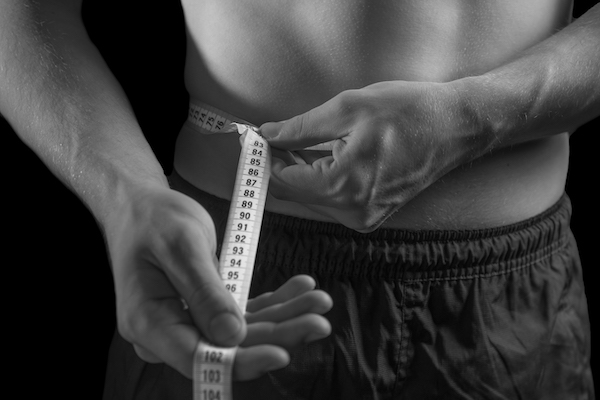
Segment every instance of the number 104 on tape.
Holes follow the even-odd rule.
[[[247,304],[266,199],[270,172],[270,149],[268,143],[250,126],[233,123],[239,134],[245,134],[240,155],[224,239],[220,256],[220,273],[225,286],[234,298],[243,313]],[[231,388],[233,363],[236,349],[216,347],[200,341],[194,357],[194,400],[232,400]]]

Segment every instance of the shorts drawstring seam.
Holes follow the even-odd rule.
[[[407,284],[427,282],[443,282],[463,280],[486,278],[504,275],[521,271],[530,267],[535,264],[539,263],[548,258],[551,257],[562,249],[566,242],[566,237],[562,237],[560,240],[538,251],[512,260],[486,265],[480,265],[469,267],[474,269],[486,267],[495,267],[500,265],[503,263],[519,263],[515,266],[501,271],[496,271],[485,273],[478,273],[459,276],[447,277],[410,278],[405,280]],[[518,262],[521,260],[528,259],[528,258],[532,260],[522,264]],[[547,253],[538,257],[538,254],[548,251]]]
[[[534,252],[515,258],[490,264],[481,264],[456,268],[440,269],[432,271],[406,271],[400,267],[401,271],[396,274],[396,270],[390,271],[389,267],[394,264],[388,264],[386,270],[375,271],[372,269],[362,269],[358,272],[355,268],[348,267],[349,263],[339,262],[334,266],[328,263],[325,266],[328,270],[330,274],[334,274],[340,276],[367,276],[372,275],[386,279],[400,281],[407,283],[434,282],[440,282],[462,280],[466,280],[476,278],[483,278],[503,275],[519,271],[527,268],[533,264],[552,256],[564,246],[568,238],[564,235],[558,239],[546,246]],[[441,277],[434,277],[406,278],[406,273],[428,274],[443,273],[454,270],[467,269],[494,268],[503,264],[516,264],[515,266],[497,271],[482,273],[470,273],[466,275]],[[321,264],[321,259],[314,257],[301,257],[303,256],[290,257],[284,256],[283,266],[290,266],[294,265],[294,270],[305,270],[301,267],[298,267],[298,263],[309,265],[308,272],[316,272],[324,268]],[[268,264],[278,264],[278,252],[270,250],[264,250],[259,253],[264,257],[264,262]],[[522,264],[522,260],[535,259],[532,261],[528,261]]]

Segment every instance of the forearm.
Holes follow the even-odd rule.
[[[530,49],[511,62],[480,76],[466,78],[449,84],[461,98],[463,117],[470,120],[474,129],[480,137],[470,141],[476,146],[475,155],[499,148],[564,132],[573,132],[576,128],[600,114],[600,28],[600,5],[596,5],[578,20],[546,40]]]
[[[40,6],[27,1],[7,1],[2,4],[0,22],[0,111],[27,145],[32,148],[59,179],[79,195],[102,225],[110,211],[115,208],[129,189],[141,184],[167,185],[163,172],[139,128],[131,108],[121,88],[88,38],[79,15],[79,2],[44,1]]]

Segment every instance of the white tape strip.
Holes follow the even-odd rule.
[[[270,149],[267,141],[258,134],[255,128],[248,125],[231,123],[229,119],[201,108],[193,113],[199,117],[194,118],[195,124],[213,132],[226,131],[229,125],[233,125],[239,134],[245,134],[239,159],[234,188],[225,234],[220,256],[220,273],[226,287],[232,295],[243,312],[245,311],[250,289],[255,257],[259,239],[270,174]],[[194,400],[232,400],[232,372],[236,348],[224,348],[213,346],[201,341],[198,346],[194,358]],[[224,120],[227,125],[221,125],[220,120]]]
[[[235,117],[209,105],[193,100],[190,103],[188,113],[188,122],[189,122],[198,128],[205,134],[209,134],[222,133],[228,130],[222,128],[227,127],[232,123],[235,122],[251,126],[249,123],[239,118]],[[304,149],[306,151],[331,151],[335,141],[330,141],[311,146]]]
[[[245,122],[208,105],[194,101],[192,101],[189,106],[188,113],[188,121],[197,127],[201,129],[203,134],[210,134],[228,131],[225,128],[229,127],[232,122],[240,122],[245,123]]]
[[[204,342],[200,342],[196,350],[194,358],[194,375],[193,380],[194,400],[229,400],[233,398],[231,385],[232,379],[232,370],[236,348],[222,348],[210,345]]]

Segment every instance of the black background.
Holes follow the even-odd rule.
[[[103,239],[95,221],[80,201],[54,178],[30,150],[23,145],[5,121],[0,118],[0,131],[3,140],[2,151],[3,250],[4,322],[5,365],[10,369],[9,379],[4,379],[5,389],[16,388],[20,397],[47,394],[66,399],[95,399],[101,397],[107,351],[115,327],[112,281]],[[159,7],[149,8],[149,2],[108,0],[95,2],[87,0],[84,5],[84,16],[91,36],[127,92],[146,135],[166,171],[170,172],[174,138],[186,116],[187,97],[183,84],[184,41],[185,37],[180,5],[177,1],[161,2]],[[598,297],[592,279],[595,265],[593,249],[598,238],[594,191],[598,186],[597,167],[598,150],[592,137],[598,134],[599,118],[579,128],[571,138],[571,164],[567,187],[574,208],[572,227],[578,241],[583,264],[593,333],[598,314],[592,305]],[[588,6],[580,3],[574,14],[580,15]],[[597,364],[595,351],[591,363]]]

